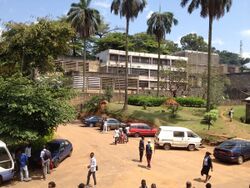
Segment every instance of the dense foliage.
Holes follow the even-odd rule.
[[[129,96],[128,100],[128,104],[138,106],[148,106],[150,107],[155,106],[159,106],[163,104],[165,102],[166,98],[164,97],[145,96],[143,95],[131,95],[133,96]]]
[[[181,45],[183,50],[187,50],[200,51],[206,52],[208,48],[208,46],[203,37],[201,36],[199,36],[195,33],[191,33],[189,34],[188,34],[182,37],[180,41]]]
[[[219,111],[216,109],[212,109],[214,110],[210,110],[210,111],[205,113],[204,116],[204,120],[207,125],[208,123],[208,130],[209,130],[211,125],[218,119],[219,115]]]
[[[64,22],[57,21],[53,21],[43,18],[45,19],[39,19],[37,23],[15,23],[11,22],[6,24],[6,27],[2,34],[0,42],[0,65],[3,66],[3,64],[12,67],[19,67],[19,70],[25,75],[30,75],[34,69],[38,70],[40,73],[44,73],[48,71],[52,71],[54,67],[52,62],[60,55],[66,54],[69,50],[69,45],[68,41],[73,37],[74,32],[71,28],[70,25]]]
[[[206,103],[205,100],[197,97],[177,97],[176,100],[181,106],[194,107],[204,107]]]
[[[75,118],[75,109],[68,104],[67,100],[74,96],[73,92],[70,89],[66,88],[62,81],[53,79],[44,78],[39,81],[32,81],[19,75],[14,75],[14,76],[7,78],[0,77],[0,112],[1,116],[0,123],[0,138],[8,143],[14,143],[34,141],[43,136],[50,134],[59,125],[67,122]]]

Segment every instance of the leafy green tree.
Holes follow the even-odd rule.
[[[45,73],[49,71],[53,70],[54,66],[52,63],[54,59],[61,55],[65,54],[70,50],[68,42],[74,34],[74,32],[71,28],[69,24],[58,21],[51,21],[44,18],[40,18],[37,23],[28,24],[20,23],[16,23],[10,22],[6,24],[6,30],[4,30],[0,43],[0,62],[2,65],[13,67],[19,67],[22,74],[26,76],[31,74],[35,68],[37,70],[41,73]]]
[[[183,36],[180,41],[183,50],[187,50],[202,51],[204,52],[207,51],[208,47],[207,43],[205,42],[203,37],[201,36],[199,36],[195,33],[190,33],[190,34]]]
[[[179,20],[175,19],[173,13],[169,12],[162,12],[164,13],[158,12],[154,12],[148,20],[147,23],[148,27],[147,32],[148,34],[155,35],[156,39],[158,43],[158,55],[157,74],[157,97],[159,97],[159,93],[160,77],[160,65],[161,43],[164,38],[165,40],[165,36],[166,34],[171,32],[172,25],[177,25],[178,21]]]
[[[207,87],[207,107],[206,109],[208,113],[210,110],[210,103],[211,81],[211,56],[212,44],[211,46],[212,40],[212,27],[214,19],[220,20],[219,19],[224,16],[225,12],[229,12],[230,9],[232,4],[232,0],[185,0],[181,0],[181,6],[184,7],[190,2],[189,6],[188,7],[188,11],[190,14],[196,9],[200,7],[201,7],[201,11],[200,13],[201,17],[205,18],[209,17],[209,22],[208,41],[208,73],[207,78],[208,76],[207,82],[208,80]]]
[[[126,52],[125,71],[125,94],[123,110],[127,110],[128,102],[128,42],[129,26],[129,22],[134,20],[138,16],[139,12],[142,12],[146,5],[146,0],[113,0],[111,6],[111,12],[114,12],[115,16],[116,15],[120,14],[120,17],[125,17],[126,19],[126,37],[125,44]]]
[[[94,46],[94,51],[95,53],[99,53],[100,52],[108,49],[125,50],[125,43],[124,45],[125,38],[126,38],[124,34],[119,32],[113,32],[115,33],[110,33],[105,36],[101,38],[96,40]],[[132,44],[130,42],[129,45],[131,49]]]
[[[231,52],[224,50],[222,51],[217,51],[218,55],[219,53],[220,58],[220,62],[221,64],[238,65],[238,66],[243,65],[250,62],[250,58],[243,58],[239,56],[239,54]]]
[[[59,124],[65,123],[74,119],[76,114],[74,108],[68,104],[68,100],[74,96],[72,90],[66,87],[63,83],[61,79],[54,79],[42,78],[38,81],[33,81],[19,75],[14,75],[14,76],[7,78],[0,77],[0,112],[1,116],[0,123],[0,138],[9,143],[14,143],[31,142],[36,140],[39,138],[52,133],[56,129]]]
[[[100,15],[98,10],[90,8],[89,5],[90,7],[91,0],[80,0],[80,2],[78,3],[72,3],[69,11],[67,15],[68,15],[68,20],[71,24],[74,29],[75,27],[76,32],[83,38],[84,46],[84,50],[83,55],[84,59],[83,68],[83,91],[85,91],[85,85],[86,65],[86,61],[87,57],[86,53],[87,49],[87,39],[98,31],[98,27],[101,22],[101,20]]]

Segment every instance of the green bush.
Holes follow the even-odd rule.
[[[100,96],[96,95],[97,96],[94,96],[89,100],[84,103],[83,107],[85,112],[90,113],[95,113],[99,110],[100,104],[101,101],[105,100],[105,97],[104,96]]]
[[[128,104],[138,106],[142,106],[146,107],[149,106],[147,107],[159,106],[163,104],[165,102],[166,98],[164,97],[157,97],[141,95],[131,95],[133,96],[129,96],[128,100]]]
[[[202,99],[197,97],[178,97],[175,99],[181,106],[194,107],[204,107],[206,103],[205,100]]]
[[[219,115],[219,111],[216,109],[212,109],[214,110],[211,110],[208,112],[204,114],[204,120],[207,125],[208,123],[208,130],[209,130],[211,125],[218,119]]]

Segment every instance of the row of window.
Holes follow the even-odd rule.
[[[138,63],[142,63],[149,64],[151,62],[151,58],[142,57],[134,56],[130,56],[129,55],[129,60],[130,62],[131,58],[132,57],[132,62]],[[118,61],[119,58],[119,61],[126,61],[126,56],[122,55],[119,56],[114,54],[110,54],[110,60],[114,61]],[[170,60],[168,59],[161,59],[161,64],[164,65],[170,66]],[[153,64],[158,64],[158,59],[154,58],[153,59],[152,65]],[[175,60],[172,60],[172,64],[173,64]]]

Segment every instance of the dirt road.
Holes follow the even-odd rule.
[[[89,152],[95,152],[99,168],[97,175],[97,188],[138,188],[140,184],[141,179],[146,179],[148,186],[152,183],[156,183],[158,188],[178,188],[185,187],[185,181],[190,180],[196,188],[204,188],[203,177],[200,176],[200,170],[205,151],[213,151],[211,147],[200,149],[199,151],[189,152],[185,150],[172,150],[168,151],[160,150],[156,150],[152,160],[152,170],[145,169],[146,162],[145,157],[143,163],[138,163],[138,145],[139,139],[131,138],[128,144],[116,145],[112,144],[113,140],[111,132],[107,134],[103,134],[93,128],[80,127],[81,123],[76,123],[65,126],[59,126],[57,133],[58,137],[65,138],[69,140],[73,143],[74,149],[72,156],[61,163],[62,164],[51,173],[48,177],[46,181],[40,179],[40,176],[33,176],[32,182],[16,182],[8,183],[3,187],[24,188],[28,187],[33,188],[46,188],[49,181],[55,181],[58,188],[73,188],[82,182],[86,183],[87,167],[89,160]],[[215,188],[248,188],[250,181],[250,160],[242,165],[231,165],[214,162],[214,172],[211,173],[212,177],[210,181]],[[92,178],[90,183],[93,183]]]

